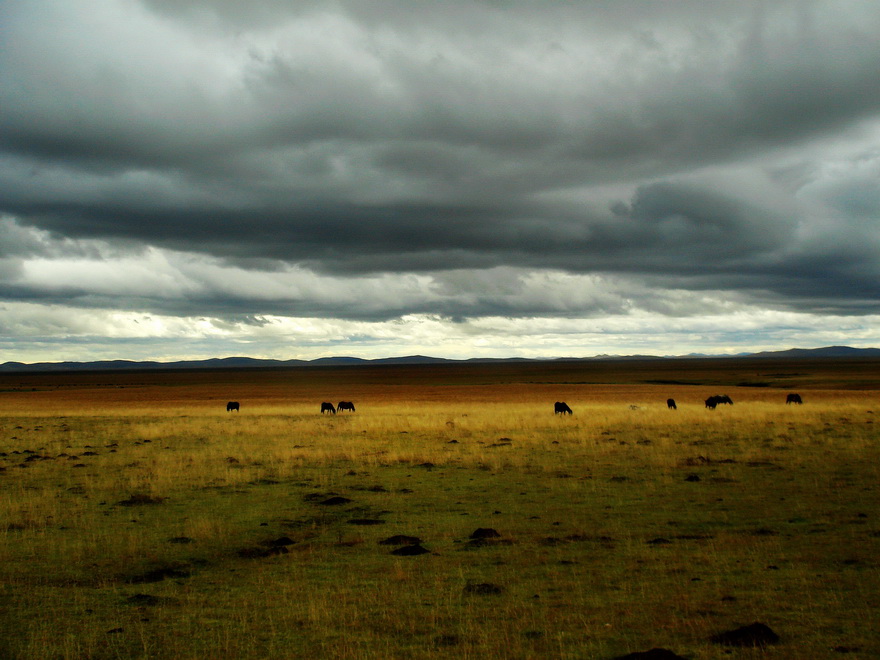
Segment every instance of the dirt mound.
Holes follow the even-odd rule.
[[[752,647],[764,647],[770,644],[774,644],[778,642],[780,638],[773,630],[763,623],[755,622],[755,623],[732,630],[713,635],[710,639],[711,642],[727,646]]]
[[[127,500],[119,501],[117,504],[121,506],[129,506],[148,505],[159,504],[165,501],[168,498],[160,497],[154,497],[144,494],[132,494]]]
[[[502,536],[495,529],[489,528],[478,528],[468,537],[471,539],[480,539],[499,538]]]
[[[128,578],[125,581],[130,584],[142,584],[159,582],[169,578],[188,578],[192,575],[192,571],[185,567],[175,566],[162,566]]]
[[[351,499],[340,496],[335,496],[324,500],[319,503],[327,506],[332,506],[346,504],[351,502]]]
[[[283,536],[278,538],[268,540],[261,542],[260,546],[275,548],[293,545],[294,541],[290,537],[286,536]]]
[[[390,554],[397,556],[416,556],[431,552],[419,544],[415,544],[413,545],[406,545],[393,550]]]
[[[237,552],[238,556],[244,558],[265,558],[281,554],[286,554],[289,552],[286,546],[274,546],[270,547],[243,548]]]
[[[381,545],[417,545],[423,543],[418,537],[403,535],[394,535],[378,542]]]
[[[176,599],[166,597],[162,597],[143,593],[139,593],[133,595],[126,599],[125,603],[140,607],[153,606],[176,603]]]
[[[661,648],[653,648],[647,651],[637,652],[630,653],[622,656],[618,656],[613,660],[684,660],[684,658],[667,649]]]

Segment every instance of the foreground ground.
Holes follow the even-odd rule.
[[[540,658],[610,658],[661,646],[687,658],[880,658],[878,551],[880,547],[880,438],[873,422],[880,397],[880,362],[700,361],[410,366],[246,371],[1,376],[0,395],[0,657],[21,658]],[[766,624],[780,639],[763,650],[713,643],[712,636],[754,622]],[[354,400],[358,412],[321,416],[321,401]],[[710,412],[702,403],[707,396],[724,393],[735,401]],[[574,415],[553,415],[553,401],[567,401]],[[803,395],[803,406],[784,404],[792,390]],[[241,402],[239,414],[224,409],[230,398]]]

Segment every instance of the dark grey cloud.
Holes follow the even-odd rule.
[[[0,4],[0,212],[6,214],[0,268],[6,299],[77,303],[84,307],[142,309],[174,314],[285,314],[382,319],[418,312],[464,317],[622,313],[631,299],[648,308],[652,290],[720,291],[778,309],[858,314],[878,311],[880,264],[880,41],[880,8],[867,1],[541,3],[521,1],[431,3],[284,1],[118,0],[98,9],[39,2]],[[371,291],[359,301],[282,290],[264,297],[229,289],[218,274],[184,292],[163,294],[159,283],[145,291],[64,281],[53,287],[23,267],[25,259],[77,259],[110,265],[153,248],[195,255],[213,267],[291,285],[285,274],[292,267],[344,286],[386,274],[428,278],[409,293]],[[573,305],[522,285],[531,271],[623,278],[631,294],[589,295]]]

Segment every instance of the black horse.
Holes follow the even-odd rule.
[[[555,402],[554,407],[554,414],[567,414],[571,415],[572,411],[570,407],[564,402]]]
[[[232,411],[240,411],[240,406],[239,402],[235,401],[229,401],[226,405],[226,410],[227,412]]]
[[[322,402],[321,407],[321,413],[323,414],[326,412],[336,414],[336,410],[331,402]]]
[[[802,399],[800,395],[796,393],[788,393],[786,400],[786,404],[799,404],[799,405],[803,403]]]
[[[667,407],[670,409],[677,409],[676,403],[674,399],[670,398],[668,399],[667,400]]]
[[[337,405],[337,411],[342,412],[340,411],[347,410],[355,413],[355,407],[353,402],[347,401],[340,401]]]
[[[715,395],[708,398],[705,402],[705,407],[711,409],[715,409],[717,405],[722,404],[727,404],[732,405],[733,403],[732,399],[727,395]]]

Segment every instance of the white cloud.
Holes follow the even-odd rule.
[[[391,321],[373,322],[332,319],[267,316],[238,320],[203,317],[177,317],[129,312],[90,311],[22,303],[4,303],[0,305],[0,361],[60,361],[68,359],[112,359],[124,354],[126,358],[167,360],[238,355],[283,359],[349,355],[371,358],[415,354],[462,359],[472,357],[585,357],[602,354],[682,354],[697,352],[735,353],[797,346],[810,347],[843,344],[870,346],[880,344],[880,316],[830,318],[787,312],[771,312],[747,308],[689,319],[639,312],[585,319],[486,317],[459,322],[430,315],[410,315]]]

